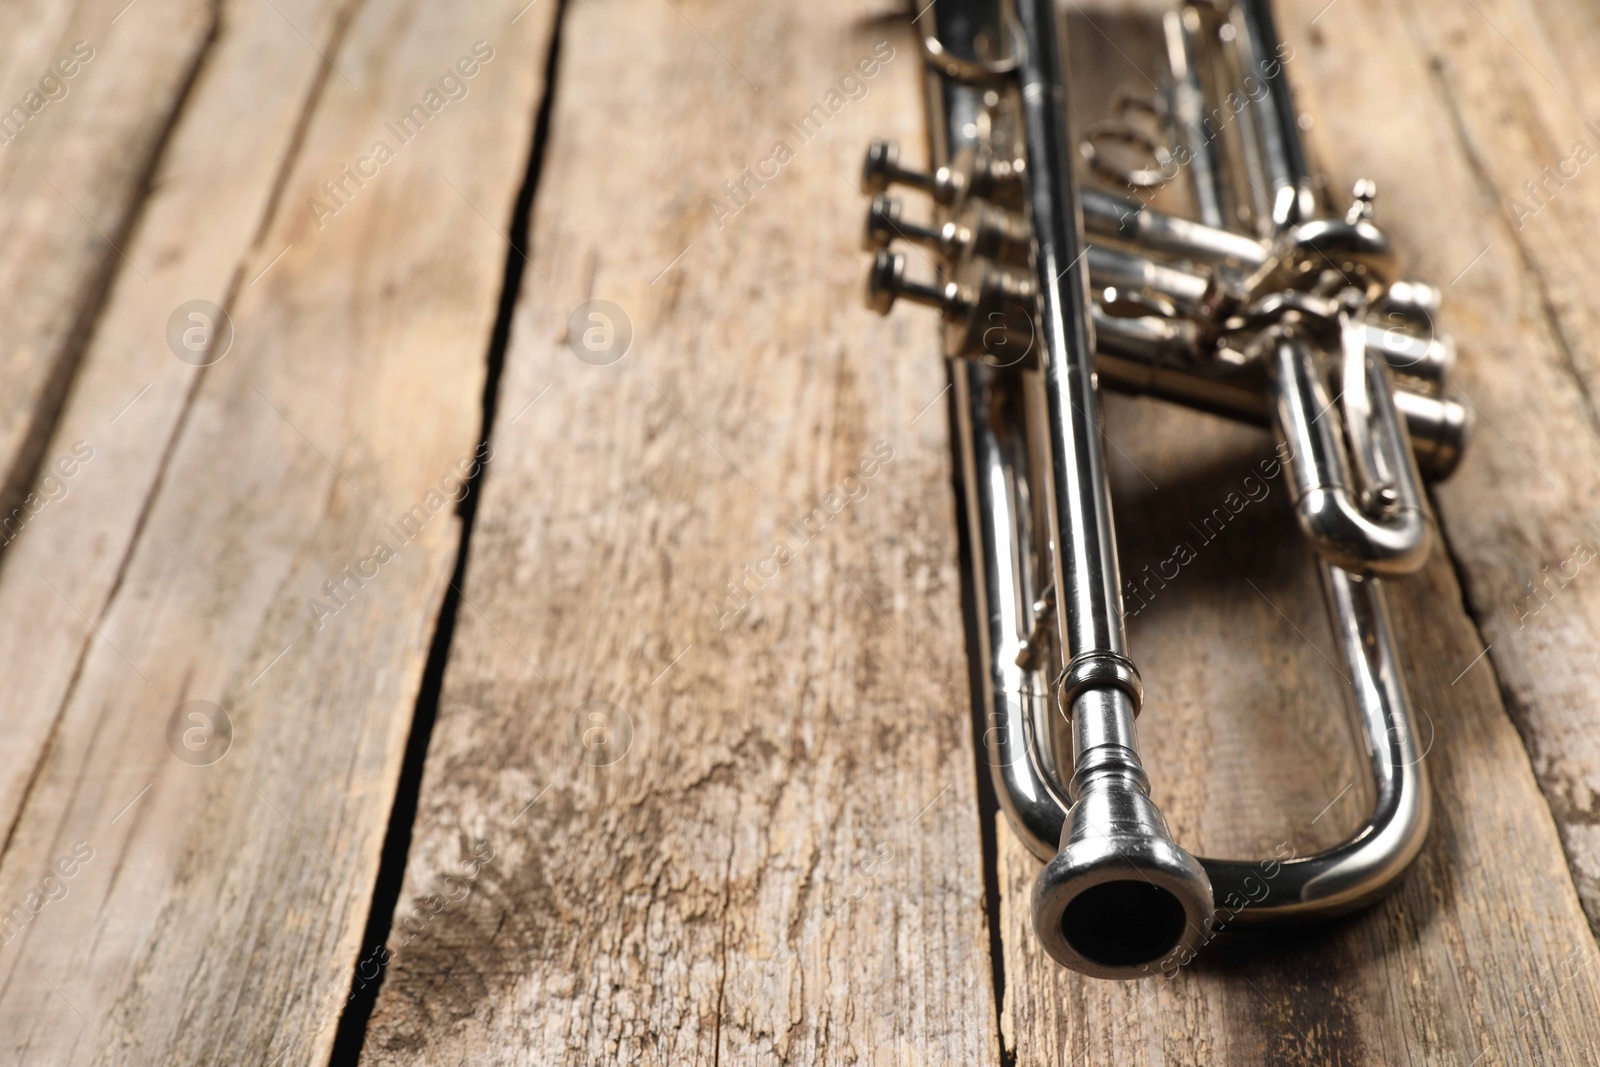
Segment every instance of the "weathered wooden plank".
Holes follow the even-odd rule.
[[[4,948],[0,1011],[8,1041],[27,1062],[324,1062],[350,981],[424,660],[459,540],[449,501],[474,462],[485,361],[507,249],[502,230],[523,178],[554,12],[547,5],[363,4],[340,41],[337,6],[239,5],[237,71],[213,67],[194,138],[241,104],[212,94],[275,100],[258,132],[299,143],[276,210],[236,277],[232,348],[200,378],[132,536],[114,521],[102,528],[117,566],[110,592],[85,584],[105,605],[70,628],[83,647],[56,725],[0,862],[0,901],[24,907],[21,928]],[[158,200],[137,237],[161,263],[163,249],[208,226],[203,206],[217,206],[216,247],[192,251],[183,280],[228,291],[227,280],[265,205],[247,146],[213,131],[227,166],[189,178],[190,214]],[[277,94],[305,95],[316,63],[284,57],[267,15],[279,11],[335,64],[301,133]],[[79,476],[149,480],[148,454],[130,444],[92,459]],[[130,344],[163,349],[170,306],[140,307],[125,306]],[[159,437],[183,390],[150,404],[156,385],[118,419],[148,418]],[[123,373],[96,362],[79,400],[85,419],[117,414],[89,399]],[[219,704],[231,724],[231,738],[188,717],[190,700]],[[65,534],[70,516],[43,513],[18,545]],[[45,887],[54,900],[34,912],[29,897],[62,856],[78,860]],[[190,172],[176,156],[169,170],[177,189]],[[421,132],[395,133],[407,114]]]
[[[0,516],[14,524],[45,451],[60,405],[111,278],[124,270],[151,271],[157,264],[132,260],[123,253],[155,160],[213,29],[216,6],[206,0],[145,0],[135,7],[124,0],[92,0],[71,4],[31,0],[7,7],[7,31],[0,46],[0,291],[6,293],[6,312],[0,322]]]
[[[1595,650],[1600,639],[1600,591],[1590,567],[1600,543],[1593,505],[1600,459],[1594,398],[1600,375],[1594,352],[1600,333],[1600,305],[1591,282],[1600,264],[1592,236],[1600,222],[1600,183],[1591,162],[1600,149],[1600,98],[1591,75],[1597,55],[1592,6],[1501,3],[1456,9],[1451,5],[1374,5],[1359,19],[1326,17],[1307,35],[1303,71],[1329,104],[1324,141],[1350,145],[1340,173],[1372,172],[1387,180],[1385,213],[1423,268],[1448,286],[1447,324],[1463,346],[1461,385],[1481,415],[1474,456],[1438,499],[1469,605],[1554,815],[1591,924],[1600,927],[1600,736],[1593,727],[1597,705]],[[1335,76],[1334,67],[1361,48],[1387,69],[1400,63],[1407,109],[1393,109],[1394,76],[1375,86]]]
[[[615,0],[574,5],[564,25],[553,124],[532,225],[537,272],[527,275],[503,384],[493,463],[477,520],[463,610],[426,767],[412,854],[364,1059],[373,1063],[984,1063],[998,1059],[984,908],[941,361],[933,321],[879,320],[860,310],[858,159],[871,133],[921,138],[920,75],[908,35],[840,0],[795,6]],[[631,322],[631,348],[588,354],[582,342],[605,345],[604,323],[574,313],[589,298],[614,302]]]
[[[162,464],[202,371],[205,352],[180,360],[169,346],[168,325],[176,314],[184,331],[195,327],[179,309],[197,299],[225,306],[254,279],[243,275],[299,127],[331,69],[319,53],[333,47],[349,4],[304,0],[278,5],[230,5],[223,11],[212,53],[197,77],[183,117],[173,131],[140,224],[124,246],[139,274],[125,268],[111,288],[46,454],[46,463],[24,518],[0,526],[5,552],[0,570],[0,618],[31,620],[0,633],[0,673],[8,680],[0,701],[9,743],[0,750],[0,826],[12,829],[34,770],[56,723],[82,654],[97,638],[84,619],[100,619],[137,533],[139,521],[161,474]]]
[[[1174,979],[1111,986],[1064,973],[1039,953],[1028,929],[1027,900],[1038,865],[1001,830],[1006,1043],[1021,1063],[1579,1063],[1597,1043],[1595,948],[1565,867],[1553,825],[1496,687],[1495,664],[1474,661],[1483,646],[1443,552],[1420,577],[1390,585],[1413,695],[1432,741],[1426,760],[1434,781],[1435,823],[1428,847],[1396,895],[1360,916],[1302,933],[1221,939]],[[1135,574],[1199,539],[1198,558],[1132,618],[1130,638],[1151,695],[1140,725],[1157,796],[1180,838],[1205,853],[1270,856],[1283,842],[1302,852],[1336,840],[1359,819],[1359,782],[1338,708],[1339,686],[1310,560],[1274,484],[1214,540],[1193,529],[1270,453],[1266,436],[1152,403],[1113,400],[1108,406],[1125,570]],[[1470,249],[1449,269],[1419,212],[1463,246],[1486,212],[1429,78],[1426,57],[1366,17],[1373,5],[1339,5],[1318,21],[1324,43],[1309,46],[1304,32],[1322,4],[1305,4],[1282,13],[1297,55],[1290,72],[1307,83],[1305,108],[1329,123],[1319,140],[1338,184],[1372,173],[1385,191],[1379,208],[1424,275],[1447,283],[1473,256]],[[1467,390],[1477,400],[1475,381],[1525,373],[1554,349],[1503,322],[1493,339],[1464,279],[1448,291],[1447,327],[1464,342]],[[1137,16],[1096,11],[1069,21],[1074,74],[1143,84],[1123,56],[1149,55],[1151,25]],[[1457,511],[1483,516],[1484,467],[1500,468],[1516,455],[1486,427],[1456,482],[1440,492],[1450,544],[1458,544]],[[1078,120],[1094,115],[1097,101],[1080,91]],[[1383,77],[1349,78],[1348,71],[1377,66]],[[1380,38],[1394,49],[1377,59],[1371,45]]]

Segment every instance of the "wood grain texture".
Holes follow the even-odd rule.
[[[526,276],[500,400],[501,418],[424,783],[387,974],[363,1056],[373,1064],[985,1063],[999,1058],[985,916],[942,365],[931,320],[880,320],[860,309],[858,160],[871,133],[921,139],[919,72],[903,27],[842,0],[797,6],[609,0],[574,4],[565,20],[553,122],[532,225],[537,271]],[[620,305],[631,322],[632,346],[612,365],[588,365],[568,346],[604,324],[568,318],[590,296]],[[723,186],[762,170],[738,206]],[[826,109],[812,137],[794,128],[815,105]],[[870,80],[853,71],[872,56],[889,57]]]
[[[1595,694],[1600,542],[1595,276],[1600,160],[1599,21],[1580,5],[1293,0],[1278,5],[1297,87],[1336,187],[1377,177],[1380,217],[1423,277],[1441,284],[1479,432],[1460,474],[1435,493],[1447,551],[1391,594],[1433,774],[1435,830],[1398,894],[1353,919],[1297,933],[1223,937],[1174,979],[1113,986],[1066,974],[1038,952],[1026,915],[1036,864],[999,824],[1001,970],[989,958],[944,394],[933,322],[907,309],[884,321],[858,310],[858,153],[873,133],[921,142],[921,94],[911,39],[889,8],[574,0],[483,501],[401,899],[386,946],[360,945],[400,757],[458,531],[445,500],[474,454],[485,351],[556,7],[293,0],[205,5],[142,0],[26,12],[0,52],[0,108],[81,35],[97,55],[0,155],[0,273],[17,305],[0,334],[0,486],[86,442],[94,451],[0,556],[0,664],[8,745],[0,750],[0,1034],[20,1063],[325,1063],[353,966],[389,965],[363,1058],[397,1063],[997,1063],[1102,1064],[1571,1064],[1600,1048],[1600,852]],[[1187,541],[1198,556],[1137,611],[1130,637],[1150,690],[1141,730],[1156,795],[1184,844],[1215,855],[1326,847],[1359,821],[1362,789],[1313,571],[1275,481],[1214,539],[1194,530],[1269,454],[1266,436],[1150,402],[1108,400],[1123,571],[1134,577]],[[1068,11],[1074,84],[1143,86],[1154,30],[1148,4]],[[236,337],[227,358],[202,374],[167,351],[167,316],[195,297],[229,305]],[[480,38],[496,51],[405,145],[391,129]],[[188,699],[226,707],[232,748],[213,766],[180,763]],[[629,319],[626,352],[602,351],[620,324],[573,314],[586,300],[612,301]],[[364,182],[344,176],[380,138],[399,149]],[[368,579],[343,579],[382,542],[400,550]],[[1075,120],[1098,116],[1106,94],[1077,92]],[[164,142],[147,204],[136,198]]]
[[[141,273],[124,269],[111,287],[69,398],[45,452],[45,467],[32,491],[39,506],[22,521],[0,526],[5,555],[0,570],[0,617],[32,622],[0,632],[0,673],[8,680],[0,699],[9,742],[0,749],[0,826],[11,828],[85,651],[99,639],[83,620],[102,617],[203,370],[177,358],[169,347],[168,322],[182,305],[197,299],[228,306],[253,278],[242,275],[296,148],[295,136],[331,70],[317,50],[332,50],[350,4],[302,0],[273,6],[248,2],[230,4],[219,13],[219,30],[159,166],[139,224],[124,248]],[[276,252],[256,253],[255,271]],[[87,449],[92,458],[79,464],[73,449]],[[313,49],[301,35],[302,27],[318,44]]]
[[[400,762],[439,605],[459,544],[450,499],[475,456],[487,351],[508,248],[501,232],[523,180],[554,12],[510,3],[458,8],[422,3],[362,4],[341,40],[332,32],[339,8],[281,4],[232,8],[246,54],[218,52],[243,66],[207,72],[194,137],[240,104],[213,95],[254,95],[266,106],[258,133],[279,139],[256,150],[213,130],[216,169],[187,187],[182,158],[171,161],[173,203],[154,203],[138,238],[156,251],[204,228],[215,247],[178,249],[167,284],[227,287],[237,266],[233,347],[201,377],[153,486],[148,452],[129,444],[94,458],[80,476],[129,479],[128,494],[149,494],[132,534],[109,520],[98,532],[128,545],[109,591],[85,584],[104,606],[69,625],[76,661],[52,736],[0,859],[0,920],[11,920],[1,958],[0,1029],[23,1063],[324,1063],[356,960]],[[335,46],[304,133],[293,132],[316,65],[303,55],[272,60],[282,32],[251,21],[276,11]],[[143,310],[119,291],[109,312],[139,346],[163,348],[167,307]],[[251,151],[286,152],[299,143],[274,214],[240,267],[276,174]],[[163,380],[122,417],[146,410],[158,442],[182,393]],[[221,761],[222,732],[205,735],[179,706],[196,699],[221,705],[231,722],[231,743]],[[325,190],[385,139],[395,157],[336,199]],[[64,527],[98,517],[43,511],[23,536],[77,543]],[[416,104],[427,120],[407,144],[387,129]],[[466,77],[452,73],[479,40],[494,51]],[[127,371],[95,363],[96,384]],[[230,216],[207,227],[207,205]]]
[[[128,259],[124,245],[145,193],[150,172],[214,27],[216,5],[206,0],[143,0],[130,11],[126,0],[91,0],[70,4],[42,0],[8,5],[0,58],[0,290],[6,294],[6,312],[0,323],[0,515],[11,520],[22,506],[109,281],[121,272],[153,269],[155,264]]]
[[[1500,698],[1493,662],[1475,661],[1484,645],[1442,551],[1420,576],[1389,585],[1414,701],[1421,710],[1436,808],[1428,846],[1396,894],[1361,916],[1299,933],[1222,938],[1175,978],[1115,986],[1066,974],[1041,955],[1028,930],[1027,900],[1039,865],[1001,830],[1006,1043],[1021,1064],[1582,1063],[1596,1045],[1597,954],[1527,758]],[[1198,546],[1198,558],[1132,619],[1129,637],[1151,695],[1140,725],[1157,796],[1179,839],[1206,854],[1269,855],[1284,841],[1301,853],[1339,839],[1360,817],[1360,782],[1338,708],[1340,684],[1310,560],[1275,484],[1213,540],[1195,529],[1270,451],[1266,436],[1153,404],[1111,398],[1108,417],[1125,573],[1168,558],[1179,541]],[[1406,45],[1365,20],[1370,4],[1332,10],[1318,26],[1343,20],[1344,52],[1311,61],[1302,31],[1320,4],[1285,10],[1286,33],[1301,51],[1289,70],[1308,87],[1301,105],[1319,118],[1323,156],[1337,161],[1335,185],[1372,173],[1386,192],[1379,208],[1423,276],[1445,283],[1472,258],[1469,250],[1447,271],[1413,221],[1423,206],[1470,241],[1459,221],[1483,209],[1440,197],[1439,187],[1471,189],[1470,163],[1450,148],[1447,116],[1397,112],[1392,101],[1428,97],[1424,57],[1396,56],[1381,79],[1350,79],[1353,63],[1372,64],[1375,38]],[[1134,13],[1096,11],[1069,21],[1074,77],[1139,81],[1126,56],[1149,55],[1153,27]],[[1447,323],[1463,342],[1469,395],[1474,374],[1526,374],[1476,331],[1482,302],[1462,299],[1466,278],[1447,292]],[[1506,447],[1484,431],[1456,481],[1441,491],[1442,519],[1452,547],[1459,541],[1452,500],[1474,507],[1467,485],[1482,493],[1481,465],[1505,463]],[[1094,114],[1093,93],[1078,92],[1079,122]],[[1368,106],[1361,120],[1351,118],[1358,87]],[[1426,181],[1417,172],[1419,144],[1427,154]],[[1387,122],[1403,132],[1373,136]],[[1500,351],[1518,334],[1500,334]]]
[[[1591,75],[1599,58],[1592,6],[1501,3],[1457,10],[1450,5],[1370,4],[1363,20],[1328,16],[1306,33],[1307,4],[1287,22],[1303,45],[1302,73],[1328,107],[1323,142],[1350,145],[1339,174],[1372,173],[1385,188],[1384,214],[1421,269],[1448,286],[1445,324],[1462,345],[1461,386],[1480,414],[1476,442],[1458,478],[1438,491],[1438,502],[1473,615],[1555,818],[1592,926],[1600,927],[1600,740],[1595,649],[1600,648],[1600,583],[1592,563],[1600,546],[1595,496],[1600,480],[1600,419],[1594,402],[1599,379],[1600,302],[1593,283],[1600,261],[1592,236],[1600,222],[1600,169],[1587,162],[1600,150],[1600,99]],[[1359,50],[1376,56],[1387,72],[1382,90],[1335,74]]]

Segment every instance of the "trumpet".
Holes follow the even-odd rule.
[[[1391,241],[1373,222],[1374,184],[1359,181],[1345,210],[1333,211],[1309,167],[1269,0],[1184,0],[1163,18],[1170,73],[1157,99],[1116,98],[1107,117],[1070,138],[1059,26],[1053,0],[939,0],[915,16],[927,80],[929,169],[907,166],[894,143],[874,142],[866,155],[868,307],[886,314],[901,297],[939,310],[954,389],[954,431],[971,551],[974,635],[996,794],[1014,829],[1044,864],[1032,891],[1032,927],[1049,956],[1084,975],[1123,979],[1176,971],[1222,929],[1319,920],[1363,907],[1391,890],[1420,850],[1430,823],[1430,795],[1383,585],[1424,565],[1433,527],[1422,479],[1449,476],[1471,429],[1466,410],[1449,392],[1455,347],[1431,334],[1440,291],[1402,277]],[[1251,860],[1196,858],[1174,841],[1141,763],[1136,727],[1144,686],[1129,653],[1101,426],[1101,386],[1200,409],[1272,429],[1299,528],[1312,544],[1348,690],[1347,713],[1374,780],[1372,813],[1346,841],[1319,854]],[[1154,210],[1141,194],[1186,175],[1195,217]],[[1079,186],[1073,171],[1081,163],[1122,183],[1132,196]],[[898,243],[916,245],[938,265],[932,279],[914,279]],[[911,221],[891,187],[927,194],[928,221]]]

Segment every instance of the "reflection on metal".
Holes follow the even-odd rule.
[[[1044,866],[1033,896],[1034,929],[1053,958],[1088,975],[1126,979],[1179,968],[1220,928],[1326,917],[1358,908],[1389,891],[1419,851],[1429,825],[1429,789],[1384,599],[1383,580],[1417,570],[1429,554],[1430,522],[1421,478],[1448,476],[1464,448],[1469,419],[1448,391],[1454,346],[1430,334],[1439,291],[1401,278],[1387,236],[1372,223],[1373,184],[1361,181],[1343,214],[1328,214],[1310,174],[1267,0],[1185,1],[1164,20],[1171,84],[1154,100],[1123,98],[1076,143],[1069,137],[1057,14],[1049,0],[941,0],[918,19],[929,67],[931,168],[905,166],[895,145],[876,141],[867,154],[869,306],[886,314],[901,296],[940,311],[955,385],[955,420],[970,537],[988,756],[1003,809]],[[1300,527],[1316,550],[1355,736],[1369,758],[1375,797],[1371,816],[1347,841],[1321,854],[1242,861],[1195,858],[1178,845],[1151,799],[1134,729],[1143,688],[1125,641],[1121,586],[1100,426],[1100,386],[1143,393],[1274,429]],[[1138,200],[1078,185],[1074,154],[1137,192],[1188,175],[1197,218],[1154,211]],[[916,242],[939,258],[938,278],[913,279],[893,242]],[[902,185],[929,194],[930,217],[912,222],[888,188]],[[1207,121],[1230,92],[1248,101],[1225,132]]]

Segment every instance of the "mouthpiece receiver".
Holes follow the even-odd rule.
[[[1037,878],[1033,899],[1033,925],[1046,951],[1062,965],[1093,977],[1127,979],[1147,977],[1183,966],[1205,942],[1212,922],[1213,902],[1209,880],[1196,859],[1171,841],[1159,811],[1146,797],[1087,797],[1075,807],[1066,845]],[[1103,834],[1095,824],[1120,805],[1134,818],[1126,831]],[[1086,808],[1100,810],[1083,818],[1077,812]]]
[[[1213,895],[1209,879],[1198,861],[1174,842],[1163,816],[1148,796],[1148,781],[1141,767],[1134,738],[1132,703],[1125,692],[1093,689],[1074,702],[1073,729],[1077,759],[1069,790],[1073,800],[1058,853],[1036,880],[1032,904],[1033,927],[1048,955],[1071,969],[1098,978],[1135,979],[1173,970],[1188,962],[1206,940],[1213,920]]]

